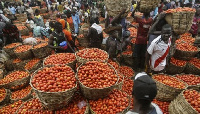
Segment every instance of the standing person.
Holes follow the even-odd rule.
[[[153,103],[152,102],[155,97],[156,97],[157,93],[157,87],[155,81],[148,75],[144,72],[140,72],[142,73],[139,73],[135,76],[133,89],[132,94],[134,103],[133,110],[127,112],[126,114],[163,114],[163,113],[157,104]]]
[[[50,48],[55,49],[55,50],[57,53],[70,52],[74,52],[74,50],[73,50],[65,37],[64,33],[62,32],[63,30],[62,24],[58,22],[56,22],[55,25],[56,25],[55,27],[55,31],[53,31],[53,32],[50,36],[49,43],[48,43]],[[66,43],[65,48],[61,47],[60,44],[62,43],[64,42]]]
[[[8,44],[10,44],[16,42],[21,42],[22,41],[20,37],[20,33],[17,27],[15,27],[17,26],[10,23],[6,23],[6,24],[2,31],[3,31],[3,35],[4,37],[3,38],[4,46]]]
[[[62,13],[64,8],[62,4],[60,2],[58,6],[58,10],[61,14]]]
[[[69,24],[71,31],[74,29],[74,26],[71,12],[72,11],[68,10],[64,13],[68,16],[67,17],[66,19]]]
[[[193,23],[190,30],[190,33],[192,33],[192,36],[195,37],[196,37],[198,33],[198,29],[200,20],[200,9],[199,7],[196,11],[195,16],[193,20]]]
[[[102,27],[96,24],[94,19],[91,19],[90,22],[91,28],[90,26],[89,32],[87,38],[89,39],[90,45],[89,47],[94,48],[101,48],[101,46],[103,39],[103,31]]]
[[[35,24],[39,26],[44,27],[44,23],[43,19],[40,15],[39,16],[40,12],[37,8],[35,11],[35,15],[34,22],[37,23]]]
[[[29,24],[31,29],[33,30],[35,26],[35,24],[31,14],[28,13],[27,15],[27,19],[26,24]],[[31,32],[33,32],[32,30]]]
[[[163,26],[161,35],[159,36],[150,43],[152,44],[148,47],[146,57],[147,72],[150,73],[152,71],[154,73],[159,73],[164,71],[166,64],[168,64],[169,59],[171,55],[167,53],[169,53],[170,52],[171,40],[172,29],[170,25],[167,24]],[[168,55],[168,59],[167,57]]]
[[[77,15],[75,10],[72,11],[72,16],[74,27],[74,33],[77,34],[79,33],[79,29],[80,21],[79,16]]]
[[[14,6],[15,5],[10,3],[10,9],[9,7],[10,12],[14,15],[16,14],[16,10]]]
[[[153,21],[154,20],[150,17],[150,13],[146,12],[145,14],[144,12],[144,17],[142,18],[136,17],[134,16],[135,10],[134,10],[132,14],[132,15],[135,19],[137,21],[135,22],[139,24],[139,25],[138,29],[137,34],[136,42],[133,54],[134,66],[133,66],[136,71],[140,71],[140,70],[145,68],[145,55],[147,47],[147,39],[149,30],[151,25],[152,25]],[[139,5],[138,4],[136,9],[137,9]]]
[[[92,8],[90,12],[90,18],[91,18],[95,19],[95,23],[98,24],[99,24],[99,10],[93,5],[92,4]]]
[[[20,14],[24,13],[25,9],[24,4],[23,6],[20,2],[17,8],[18,13]]]

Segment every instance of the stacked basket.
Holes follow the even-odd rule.
[[[160,2],[162,0],[140,0],[140,10],[139,8],[140,12],[144,13],[148,13],[152,11],[154,11],[154,10]]]

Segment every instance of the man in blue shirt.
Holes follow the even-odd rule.
[[[74,26],[74,30],[75,34],[78,34],[79,32],[79,28],[80,20],[78,15],[77,15],[75,10],[73,10],[72,13],[72,17]]]
[[[13,4],[10,5],[12,6],[8,9],[12,12],[11,13],[15,15],[16,14],[16,10]]]

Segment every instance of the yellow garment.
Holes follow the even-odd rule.
[[[71,30],[68,22],[65,24],[67,24],[67,28],[66,28],[70,33],[71,31]]]
[[[34,17],[39,18],[42,16],[39,15]]]
[[[90,14],[90,10],[89,9],[87,10],[88,14]]]
[[[137,6],[137,4],[134,4],[133,6],[134,10]]]
[[[58,6],[58,11],[61,12],[63,12],[63,6],[61,5]]]
[[[54,30],[54,28],[51,28],[52,33]]]

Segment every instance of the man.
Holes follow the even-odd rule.
[[[80,21],[79,16],[77,15],[75,10],[73,10],[72,13],[72,18],[74,26],[74,33],[77,34],[79,33],[79,29]]]
[[[35,16],[34,20],[35,24],[41,27],[42,27],[46,26],[44,24],[43,18],[40,16],[40,12],[37,8],[35,11]]]
[[[130,111],[129,111],[125,114],[163,114],[160,108],[156,104],[152,103],[153,99],[156,97],[157,93],[157,87],[155,81],[149,76],[144,72],[140,72],[142,73],[139,73],[135,76],[133,89],[132,93],[134,101],[134,109]]]
[[[140,70],[145,68],[145,55],[147,47],[147,39],[149,30],[151,25],[152,25],[153,21],[153,20],[150,16],[148,12],[146,13],[144,13],[144,17],[142,18],[141,18],[134,16],[134,14],[137,9],[139,5],[140,4],[138,4],[136,9],[133,11],[132,15],[135,19],[137,21],[135,22],[139,24],[139,25],[137,33],[136,42],[133,54],[133,58],[134,64],[133,68],[137,71],[141,71]]]
[[[95,48],[101,48],[101,46],[103,39],[103,31],[102,27],[96,24],[94,19],[91,19],[90,22],[91,26],[89,30],[88,36],[87,36],[89,40],[90,44],[90,46],[88,47]]]
[[[63,27],[61,23],[57,22],[55,23],[56,27],[55,25],[55,30],[53,32],[50,36],[49,43],[48,43],[50,48],[55,49],[56,52],[59,53],[70,52],[74,52],[74,51],[68,42],[63,32],[61,31],[63,31]],[[61,47],[61,43],[64,43],[62,42],[66,42],[66,46],[64,46],[68,48],[65,48]]]
[[[8,44],[10,44],[16,42],[21,42],[20,34],[18,28],[16,26],[9,23],[6,23],[6,24],[2,31],[3,31],[3,37],[4,35],[3,40],[4,46]]]
[[[146,56],[146,60],[147,70],[149,74],[151,71],[151,69],[153,73],[159,73],[164,71],[166,64],[168,64],[167,57],[167,56],[170,58],[171,55],[169,54],[169,56],[168,55],[169,52],[170,52],[171,40],[172,29],[170,25],[167,24],[163,26],[162,30],[161,35],[157,37],[157,38],[153,40],[150,46],[148,47]]]
[[[92,4],[92,8],[90,12],[90,17],[94,19],[95,19],[95,23],[98,24],[99,24],[99,10],[93,5]]]

